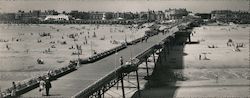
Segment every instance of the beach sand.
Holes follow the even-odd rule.
[[[133,28],[129,28],[130,25],[77,25],[73,24],[67,25],[42,24],[36,25],[37,24],[25,25],[19,25],[15,24],[9,25],[5,24],[1,24],[0,27],[0,65],[0,88],[3,89],[11,86],[11,81],[20,81],[34,77],[36,77],[49,71],[50,70],[62,67],[67,66],[70,60],[74,60],[78,58],[78,55],[72,55],[73,52],[77,53],[76,44],[81,45],[82,51],[80,58],[86,58],[93,55],[93,49],[98,53],[102,52],[109,49],[113,48],[124,43],[126,38],[128,42],[137,38],[144,36],[144,32],[149,28],[143,28],[137,29]],[[37,64],[37,58],[44,60],[44,64]],[[42,37],[39,35],[43,33],[50,33],[51,36],[46,36]],[[69,34],[76,35],[74,40],[73,38],[69,38]],[[144,24],[146,27],[152,24]],[[87,38],[87,44],[83,44],[86,42],[85,37]],[[110,43],[115,40],[117,43]],[[67,44],[62,44],[65,40]],[[53,44],[56,48],[51,48]],[[46,50],[50,50],[50,52],[45,52]],[[96,37],[93,37],[95,32]],[[38,43],[39,39],[42,42]],[[72,47],[73,45],[73,49],[68,49]]]

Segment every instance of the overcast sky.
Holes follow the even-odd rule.
[[[249,1],[247,0],[0,0],[0,12],[15,12],[19,10],[29,11],[30,10],[42,10],[52,9],[56,10],[60,12],[64,10],[67,11],[75,10],[84,11],[118,11],[122,12],[126,11],[130,11],[134,12],[139,11],[147,11],[148,9],[153,10],[164,10],[170,8],[186,8],[190,11],[195,12],[209,12],[212,10],[224,9],[235,10],[241,10],[248,11],[249,7]]]

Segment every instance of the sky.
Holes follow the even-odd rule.
[[[186,9],[195,13],[208,13],[212,11],[213,10],[237,10],[249,11],[249,0],[0,0],[0,13],[11,12],[16,12],[19,10],[29,11],[30,10],[40,10],[45,11],[43,10],[53,9],[60,12],[65,11],[69,12],[69,11],[73,10],[86,11],[99,11],[126,12],[130,11],[133,12],[137,12],[151,10],[160,10],[164,11],[165,9],[172,8],[186,8]]]

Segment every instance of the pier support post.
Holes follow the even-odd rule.
[[[124,83],[123,80],[123,73],[121,73],[121,79],[122,91],[123,98],[125,98]]]
[[[104,98],[105,94],[104,96],[106,87],[105,85],[103,89],[102,90],[102,94],[103,92],[102,97],[103,98]]]
[[[119,83],[119,79],[118,77],[117,84],[117,89],[118,91]]]
[[[102,98],[101,94],[101,90],[99,90],[98,93],[98,98]]]
[[[147,77],[149,76],[148,63],[148,58],[146,56],[145,61],[146,65]]]
[[[136,74],[137,82],[138,96],[138,98],[142,97],[141,96],[140,89],[139,78],[138,74],[138,70],[136,70]]]

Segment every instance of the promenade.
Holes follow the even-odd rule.
[[[109,56],[96,62],[88,64],[81,65],[81,67],[77,70],[58,79],[52,82],[52,88],[50,92],[50,97],[70,97],[89,86],[89,85],[93,83],[113,70],[117,67],[120,66],[119,63],[119,59],[121,56],[125,59],[123,60],[128,62],[129,58],[133,57],[146,49],[159,42],[163,39],[172,34],[176,31],[178,30],[176,26],[169,31],[171,32],[165,35],[162,35],[162,33],[159,34],[149,38],[147,42],[143,42],[135,44],[136,45],[129,46],[125,49]],[[41,96],[37,89],[32,90],[20,96],[21,97],[37,97]]]

